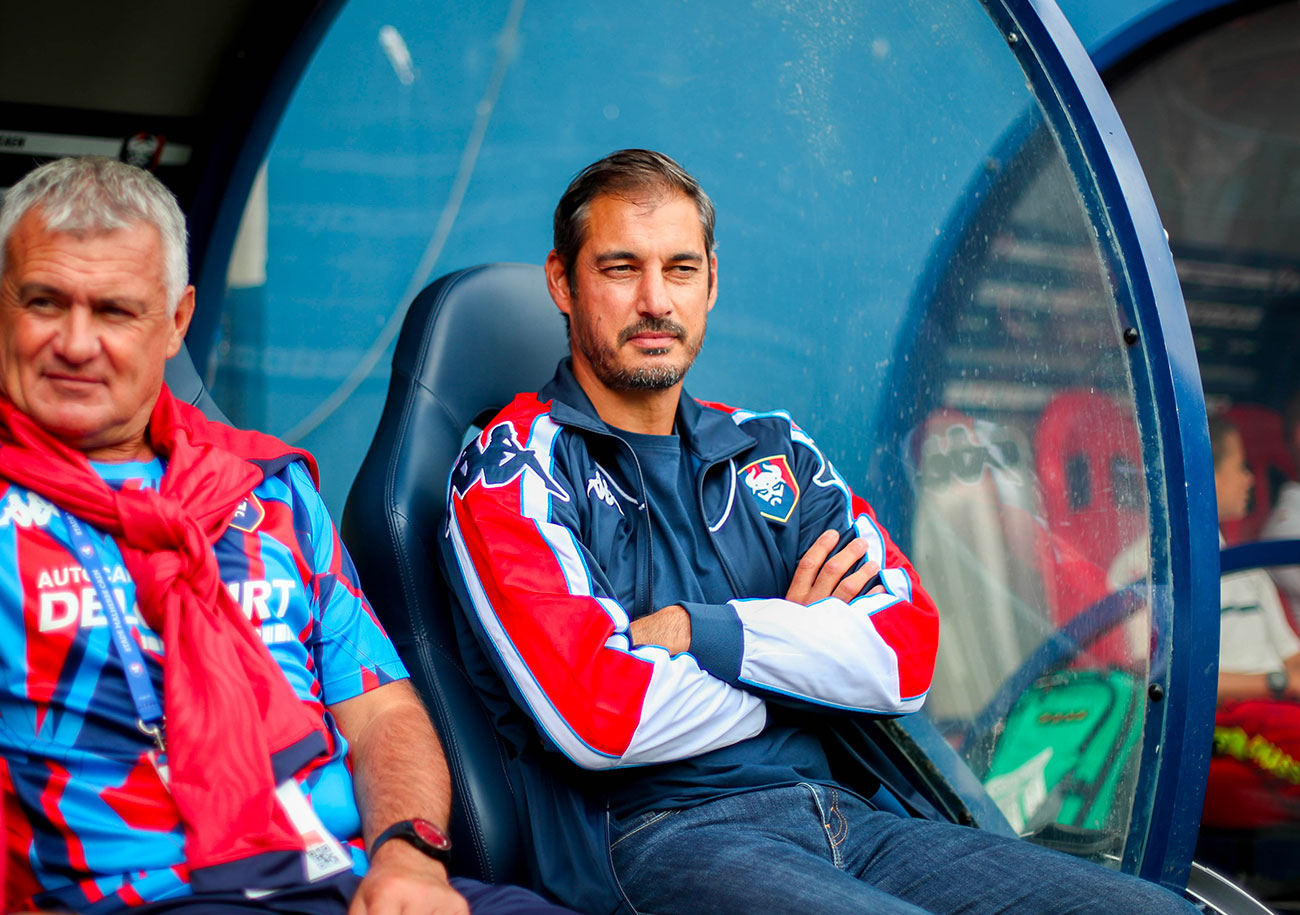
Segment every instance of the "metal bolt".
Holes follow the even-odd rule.
[[[1163,700],[1164,696],[1164,687],[1159,683],[1151,683],[1147,690],[1149,698],[1152,702],[1159,702]]]
[[[1132,327],[1126,327],[1123,332],[1123,340],[1127,345],[1132,346],[1136,344],[1139,340],[1139,334],[1136,328]]]

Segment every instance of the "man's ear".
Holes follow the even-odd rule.
[[[707,308],[710,312],[715,305],[718,293],[718,263],[716,253],[711,253],[709,259],[710,281],[710,289]]]
[[[559,310],[566,315],[570,315],[572,297],[567,274],[563,261],[553,248],[548,254],[545,266],[548,290]]]
[[[171,319],[172,325],[167,347],[167,358],[171,358],[179,352],[193,315],[195,304],[195,288],[190,284],[182,293],[178,300],[177,306]]]

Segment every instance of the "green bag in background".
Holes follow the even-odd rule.
[[[1132,675],[1121,670],[1066,670],[1038,680],[1014,705],[993,748],[989,769],[984,778],[985,787],[1013,827],[1022,835],[1038,833],[1054,825],[1106,832],[1117,793],[1128,767],[1129,758],[1141,735],[1144,708],[1142,684]]]

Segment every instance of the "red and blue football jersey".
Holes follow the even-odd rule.
[[[0,481],[0,782],[7,836],[6,911],[37,906],[90,914],[188,894],[183,827],[150,757],[153,742],[141,732],[120,659],[111,644],[108,621],[88,575],[69,548],[70,539],[61,511],[31,491]],[[297,777],[323,824],[350,845],[358,874],[366,868],[345,742],[325,708],[408,674],[359,588],[354,569],[306,469],[295,462],[255,487],[215,547],[222,580],[270,650],[301,700],[321,713],[331,737],[328,756],[311,762]],[[132,583],[113,540],[91,530],[107,580],[144,655],[155,690],[163,695],[162,638],[141,619]],[[96,469],[112,486],[156,487],[165,467],[158,462],[97,465]]]

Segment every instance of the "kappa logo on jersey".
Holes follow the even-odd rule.
[[[455,467],[452,477],[452,490],[461,497],[480,479],[489,489],[509,484],[529,470],[542,480],[547,490],[564,502],[571,500],[568,493],[549,475],[535,454],[518,443],[512,423],[503,422],[489,430],[489,442],[485,447],[475,442],[475,447],[467,449]]]
[[[8,527],[11,523],[23,528],[27,528],[33,525],[40,527],[46,526],[56,509],[53,505],[35,493],[28,492],[25,498],[11,489],[3,508],[0,512],[0,528]]]
[[[789,520],[800,497],[800,490],[785,455],[776,455],[752,462],[739,471],[742,480],[760,506],[761,513],[764,517],[783,523]]]
[[[230,523],[231,527],[246,533],[252,533],[259,527],[265,517],[265,510],[259,499],[255,495],[251,494],[240,503]]]

